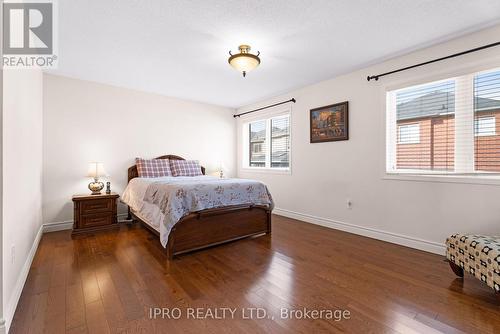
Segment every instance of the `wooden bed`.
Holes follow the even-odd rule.
[[[171,230],[166,248],[167,255],[169,259],[173,259],[175,255],[201,249],[255,235],[271,233],[271,209],[265,206],[243,205],[239,206],[230,206],[204,210],[192,213],[182,218]],[[129,207],[128,212],[128,219],[133,219],[139,221],[146,227],[155,234],[159,236],[159,232],[135,215]],[[128,182],[139,175],[135,165],[128,169]],[[156,159],[162,159],[185,160],[181,157],[172,155],[164,155]],[[203,175],[205,175],[205,168],[201,167]]]

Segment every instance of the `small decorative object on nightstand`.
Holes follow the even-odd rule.
[[[219,172],[219,176],[221,179],[224,178],[224,171],[227,170],[225,166],[221,161],[219,164],[218,170]]]
[[[109,181],[106,183],[106,194],[111,194],[111,185]]]
[[[104,187],[104,183],[99,181],[99,178],[107,175],[104,169],[103,163],[99,162],[93,162],[89,164],[89,167],[87,176],[93,178],[94,180],[95,181],[89,183],[88,188],[92,191],[92,195],[99,195],[101,191]]]
[[[117,200],[120,196],[114,192],[110,194],[94,195],[75,195],[72,199],[74,203],[74,222],[72,234],[75,234],[109,229],[118,227],[117,220]]]

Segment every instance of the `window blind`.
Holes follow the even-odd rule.
[[[290,141],[290,120],[288,116],[284,117],[275,118],[271,119],[271,167],[278,167],[285,168],[289,167]]]
[[[388,172],[441,173],[455,173],[500,172],[500,139],[497,135],[497,115],[500,115],[500,70],[471,74],[387,92],[387,168]]]
[[[266,163],[267,142],[266,137],[267,137],[266,124],[265,119],[260,121],[256,121],[249,124],[249,166],[254,167],[265,167]]]
[[[475,134],[474,145],[474,162],[476,171],[493,172],[500,172],[500,135],[497,130],[497,125],[500,119],[500,70],[491,72],[479,74],[474,77],[474,130]]]

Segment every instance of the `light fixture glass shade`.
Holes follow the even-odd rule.
[[[246,71],[244,72],[248,72],[256,68],[260,63],[260,62],[256,56],[248,54],[237,54],[229,61],[230,65],[237,70],[241,72]]]
[[[260,63],[260,57],[259,59],[260,52],[256,55],[249,53],[251,48],[247,45],[240,45],[239,48],[240,53],[234,55],[230,52],[229,52],[231,56],[229,57],[228,61],[231,66],[237,70],[243,73],[243,76],[246,76],[246,73],[256,68]]]
[[[107,174],[105,170],[102,162],[90,162],[89,165],[87,176],[95,179],[99,179],[101,177],[107,176]]]

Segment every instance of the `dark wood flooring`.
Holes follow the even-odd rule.
[[[239,241],[182,256],[169,263],[156,237],[139,225],[122,226],[118,231],[103,232],[71,239],[70,230],[45,234],[42,239],[17,308],[10,333],[248,333],[328,332],[367,333],[496,333],[500,332],[500,305],[492,291],[470,276],[463,281],[454,276],[443,257],[274,215],[272,235]],[[178,308],[183,312],[194,307],[237,307],[235,319],[187,320],[185,312],[179,320],[149,319],[150,307]],[[334,309],[349,310],[351,319],[338,321],[325,319],[317,320],[281,319],[280,308],[303,309]],[[251,307],[265,308],[270,318],[259,320],[243,319],[240,312],[245,307],[248,313]]]

